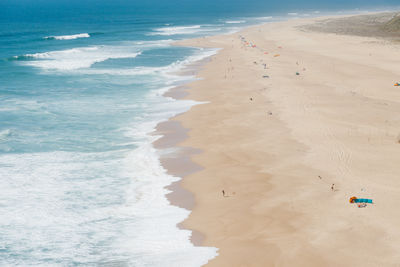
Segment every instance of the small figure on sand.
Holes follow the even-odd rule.
[[[222,190],[223,197],[225,197],[225,192],[226,191]]]
[[[331,189],[333,192],[335,189],[335,184],[332,184]]]

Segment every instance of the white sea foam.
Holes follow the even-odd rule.
[[[29,261],[15,257],[2,257],[3,264],[13,266],[42,265],[48,259],[49,266],[69,265],[73,262],[83,265],[109,265],[170,267],[177,266],[200,267],[217,255],[217,249],[209,247],[194,247],[190,240],[191,231],[178,229],[177,224],[187,218],[190,211],[170,205],[165,196],[169,191],[164,187],[180,178],[169,175],[161,165],[158,157],[159,153],[151,144],[160,137],[149,134],[158,123],[170,117],[187,110],[198,102],[177,100],[161,97],[162,93],[170,88],[166,87],[147,93],[143,113],[130,125],[121,130],[136,143],[137,149],[91,153],[69,152],[55,152],[0,155],[0,181],[3,185],[0,196],[0,214],[2,225],[3,244],[7,249],[7,255],[29,255]]]
[[[48,70],[72,70],[84,68],[88,68],[94,64],[108,59],[123,58],[133,58],[139,55],[141,51],[134,51],[130,50],[125,47],[96,46],[95,46],[93,47],[88,47],[76,48],[65,50],[31,54],[24,55],[24,58],[35,59],[37,60],[22,61],[22,64]]]
[[[227,20],[229,21],[225,21],[225,23],[230,24],[237,24],[244,23],[247,21],[243,20]]]
[[[243,28],[239,27],[231,27],[227,28],[227,31],[223,33],[223,35],[227,35],[235,33],[241,30]]]
[[[167,27],[157,28],[153,30],[156,32],[150,34],[154,35],[169,35],[184,34],[188,34],[195,33],[199,31],[201,31],[201,25],[195,25],[193,26],[181,26],[171,27]]]
[[[287,13],[287,15],[292,16],[297,16],[298,14],[299,13],[291,12],[289,13]]]
[[[0,197],[0,205],[2,228],[2,245],[7,251],[1,262],[6,266],[42,266],[49,259],[53,259],[49,266],[70,265],[73,261],[84,265],[125,263],[120,265],[141,266],[200,266],[216,255],[216,248],[196,248],[189,241],[190,231],[179,230],[176,224],[188,217],[189,211],[176,207],[170,206],[164,195],[169,192],[164,187],[178,179],[168,175],[159,163],[156,151],[148,144],[143,143],[139,148],[127,154],[121,159],[113,159],[114,156],[101,153],[79,153],[57,152],[30,154],[12,154],[0,156],[0,182],[3,184]],[[11,255],[29,255],[29,261],[15,257],[6,258],[7,253]],[[92,170],[99,170],[93,176]],[[104,247],[96,248],[99,243]],[[115,174],[107,168],[113,168]]]
[[[164,168],[160,165],[159,156],[160,152],[153,148],[152,143],[160,136],[149,135],[158,123],[188,110],[194,105],[202,103],[188,100],[177,100],[161,96],[172,87],[164,87],[147,93],[147,112],[143,113],[139,127],[126,131],[126,134],[136,140],[145,140],[139,148],[131,152],[125,159],[128,173],[134,173],[136,180],[140,181],[140,185],[131,189],[135,191],[131,198],[136,204],[134,210],[126,206],[126,212],[134,212],[137,218],[146,218],[146,220],[137,225],[130,231],[126,232],[119,244],[124,245],[121,250],[148,255],[133,262],[135,266],[201,266],[217,255],[217,249],[209,247],[194,247],[189,240],[191,232],[187,230],[178,230],[176,224],[184,220],[191,213],[184,209],[171,206],[164,196],[169,192],[164,186],[180,179],[167,174]],[[175,63],[175,70],[216,53],[216,50],[200,50],[199,52],[183,61]],[[141,195],[139,204],[136,195]],[[150,258],[149,254],[158,255]]]
[[[162,88],[148,94],[146,109],[133,125],[124,129],[125,135],[131,137],[139,147],[135,150],[125,151],[90,153],[55,152],[28,154],[0,155],[0,182],[4,185],[0,197],[0,214],[3,227],[3,242],[10,254],[32,253],[30,265],[40,265],[48,258],[57,259],[57,262],[50,262],[49,265],[67,265],[72,260],[83,265],[96,263],[110,265],[149,266],[161,267],[166,266],[201,266],[217,255],[217,249],[208,247],[194,247],[189,240],[191,232],[187,230],[179,230],[176,225],[188,216],[189,211],[170,205],[165,196],[169,191],[164,187],[180,178],[168,175],[159,162],[158,153],[151,145],[159,136],[148,135],[160,121],[185,111],[197,103],[193,101],[180,101],[160,96],[169,88]],[[3,263],[15,266],[27,265],[25,261],[12,258],[3,258]],[[94,253],[98,244],[104,246],[100,253]],[[5,227],[9,225],[19,227]],[[45,253],[40,249],[46,249]]]
[[[125,58],[134,58],[141,54],[142,50],[154,48],[168,47],[174,40],[168,39],[167,40],[147,41],[129,41],[121,42],[121,45],[117,46],[103,46],[81,47],[65,50],[45,52],[43,53],[28,54],[21,56],[14,56],[13,59],[20,60],[20,64],[36,67],[45,70],[68,71],[72,71],[91,67],[93,64],[104,61],[108,59]]]
[[[169,45],[175,41],[176,40],[170,39],[164,39],[166,40],[147,41],[126,41],[121,43],[124,45],[137,47],[141,49],[154,48],[166,47],[171,46]]]
[[[134,180],[138,181],[138,185],[132,188],[131,201],[136,204],[133,209],[126,206],[126,212],[133,212],[137,218],[146,218],[141,222],[136,224],[131,230],[126,232],[119,244],[123,245],[122,250],[148,255],[150,253],[158,256],[142,258],[136,262],[133,266],[201,266],[216,255],[216,249],[208,247],[201,248],[195,247],[189,242],[190,231],[177,229],[176,224],[184,220],[191,212],[170,205],[165,196],[169,191],[164,188],[169,184],[180,179],[167,174],[164,168],[160,164],[158,156],[159,152],[150,144],[160,137],[158,136],[148,135],[158,123],[179,113],[185,112],[194,105],[200,103],[193,101],[182,101],[160,96],[170,88],[166,87],[150,92],[147,97],[148,101],[148,112],[143,114],[142,121],[139,126],[127,131],[126,134],[137,140],[145,140],[139,148],[129,153],[125,159],[125,165],[128,173],[134,173]],[[139,194],[140,199],[136,198]]]
[[[150,35],[161,35],[165,36],[176,35],[184,35],[201,33],[214,32],[222,30],[222,28],[203,25],[194,25],[192,26],[181,26],[167,27],[157,28],[152,31],[154,32],[147,34]]]
[[[0,142],[3,142],[8,140],[9,136],[11,136],[12,132],[11,129],[4,129],[6,130],[1,130],[0,133]]]
[[[126,69],[103,69],[99,68],[93,69],[84,69],[76,70],[83,74],[99,74],[120,75],[135,76],[148,75],[152,75],[159,76],[162,80],[167,76],[172,79],[171,82],[177,82],[175,81],[190,79],[190,76],[184,76],[172,75],[173,73],[181,70],[185,67],[197,61],[199,61],[216,54],[219,49],[199,49],[198,52],[191,56],[190,56],[183,60],[175,62],[169,65],[161,67],[138,67]]]
[[[91,36],[87,33],[79,33],[81,34],[68,35],[54,36],[50,36],[44,37],[44,39],[48,39],[63,40],[69,40],[81,38],[88,38]]]
[[[169,191],[164,187],[180,178],[169,175],[161,165],[159,159],[159,152],[151,144],[159,137],[150,134],[158,123],[189,109],[198,102],[177,100],[161,96],[171,87],[167,86],[148,93],[145,98],[136,103],[142,110],[132,123],[119,130],[138,147],[133,150],[123,150],[108,152],[87,153],[75,152],[50,152],[0,155],[0,183],[4,184],[0,196],[0,214],[2,225],[3,244],[7,249],[7,255],[28,255],[29,265],[26,258],[22,259],[12,256],[1,260],[9,266],[43,265],[47,261],[49,266],[69,265],[73,262],[81,265],[150,266],[161,267],[186,266],[190,267],[201,266],[217,255],[217,249],[210,247],[194,247],[189,240],[191,231],[177,229],[177,224],[185,219],[190,211],[170,205],[165,196]],[[112,58],[135,57],[139,52],[138,47],[157,45],[146,42],[117,47],[101,46],[26,55],[20,63],[48,70],[52,69],[74,73],[121,75],[148,75],[161,78],[166,86],[180,79],[192,79],[190,76],[178,76],[173,73],[192,63],[215,54],[218,49],[200,49],[192,56],[163,67],[140,67],[132,69],[111,69],[89,68],[92,64]]]
[[[254,18],[257,20],[270,20],[274,17],[270,16],[263,16],[265,17],[260,17]]]

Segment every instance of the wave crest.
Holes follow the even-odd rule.
[[[47,70],[72,70],[91,67],[93,64],[104,61],[108,59],[125,58],[134,58],[142,52],[136,50],[124,49],[124,47],[94,46],[96,47],[90,47],[74,48],[65,50],[31,54],[28,54],[21,56],[14,57],[14,60],[22,60],[21,64],[35,67]]]
[[[44,39],[51,40],[71,40],[81,38],[89,38],[90,36],[90,34],[88,33],[79,33],[81,34],[68,35],[54,36],[50,36],[44,37]]]
[[[1,131],[0,132],[0,143],[3,142],[7,141],[8,140],[8,136],[9,138],[12,134],[12,133],[11,129],[6,129]]]
[[[247,21],[243,20],[229,20],[224,22],[227,24],[237,24],[244,23]]]
[[[195,25],[191,26],[181,26],[165,27],[153,29],[153,32],[147,35],[161,35],[165,36],[176,35],[184,35],[200,33],[211,32],[219,31],[222,29],[220,28],[210,27],[206,27],[199,25]]]
[[[190,79],[191,77],[189,76],[173,75],[173,73],[177,73],[185,67],[189,65],[202,60],[208,57],[215,55],[219,49],[200,49],[197,53],[191,56],[189,56],[183,60],[179,60],[172,63],[168,65],[160,67],[138,67],[126,69],[87,69],[77,70],[82,74],[86,74],[103,75],[105,74],[110,75],[133,76],[155,75],[164,78],[167,76],[170,78],[171,82],[173,81]]]

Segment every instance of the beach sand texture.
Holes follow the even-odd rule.
[[[179,123],[187,130],[187,138],[179,142],[179,146],[202,150],[189,155],[193,162],[202,167],[193,173],[188,172],[181,185],[194,194],[195,203],[192,214],[182,225],[205,234],[202,245],[219,247],[219,256],[209,262],[208,266],[400,266],[400,145],[398,139],[400,132],[400,88],[393,85],[400,80],[400,46],[391,40],[362,36],[341,35],[319,31],[311,31],[304,26],[327,18],[314,19],[300,19],[255,26],[234,34],[180,41],[179,45],[222,48],[197,74],[203,79],[192,82],[185,98],[209,102],[193,107],[190,111],[172,119],[173,123]],[[348,202],[352,196],[374,199],[374,204],[361,208]],[[166,167],[172,172],[179,166],[166,163]],[[222,197],[222,190],[226,192],[226,197]]]

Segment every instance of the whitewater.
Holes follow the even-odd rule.
[[[81,38],[89,38],[90,36],[90,34],[88,33],[82,33],[78,34],[67,35],[55,36],[48,36],[44,37],[44,39],[48,39],[63,40],[71,40]]]
[[[49,79],[47,88],[32,100],[18,97],[10,97],[3,102],[2,108],[20,117],[29,114],[33,119],[29,124],[25,121],[10,123],[9,128],[0,131],[0,147],[4,153],[0,154],[0,176],[4,185],[0,199],[4,234],[0,242],[8,255],[3,259],[5,263],[15,266],[44,265],[94,264],[99,263],[113,264],[128,263],[134,266],[200,266],[216,255],[216,248],[195,247],[189,242],[191,231],[179,230],[176,225],[188,216],[189,211],[170,205],[165,196],[169,191],[165,187],[180,178],[168,175],[160,163],[158,153],[151,144],[160,137],[151,134],[158,123],[187,110],[196,103],[192,101],[180,101],[162,96],[167,90],[180,83],[194,79],[190,76],[178,76],[173,74],[188,65],[216,53],[216,49],[190,49],[177,58],[171,58],[169,63],[162,66],[129,66],[123,62],[110,64],[110,60],[132,60],[155,49],[181,50],[170,46],[170,40],[163,42],[142,41],[138,43],[130,42],[120,44],[82,47],[13,56],[9,60],[17,67],[29,67],[39,81]],[[110,91],[84,92],[86,87],[99,88]],[[75,84],[71,91],[65,90],[65,82]],[[29,140],[31,148],[24,151]],[[109,61],[102,66],[94,65]],[[123,92],[129,88],[134,92]]]

